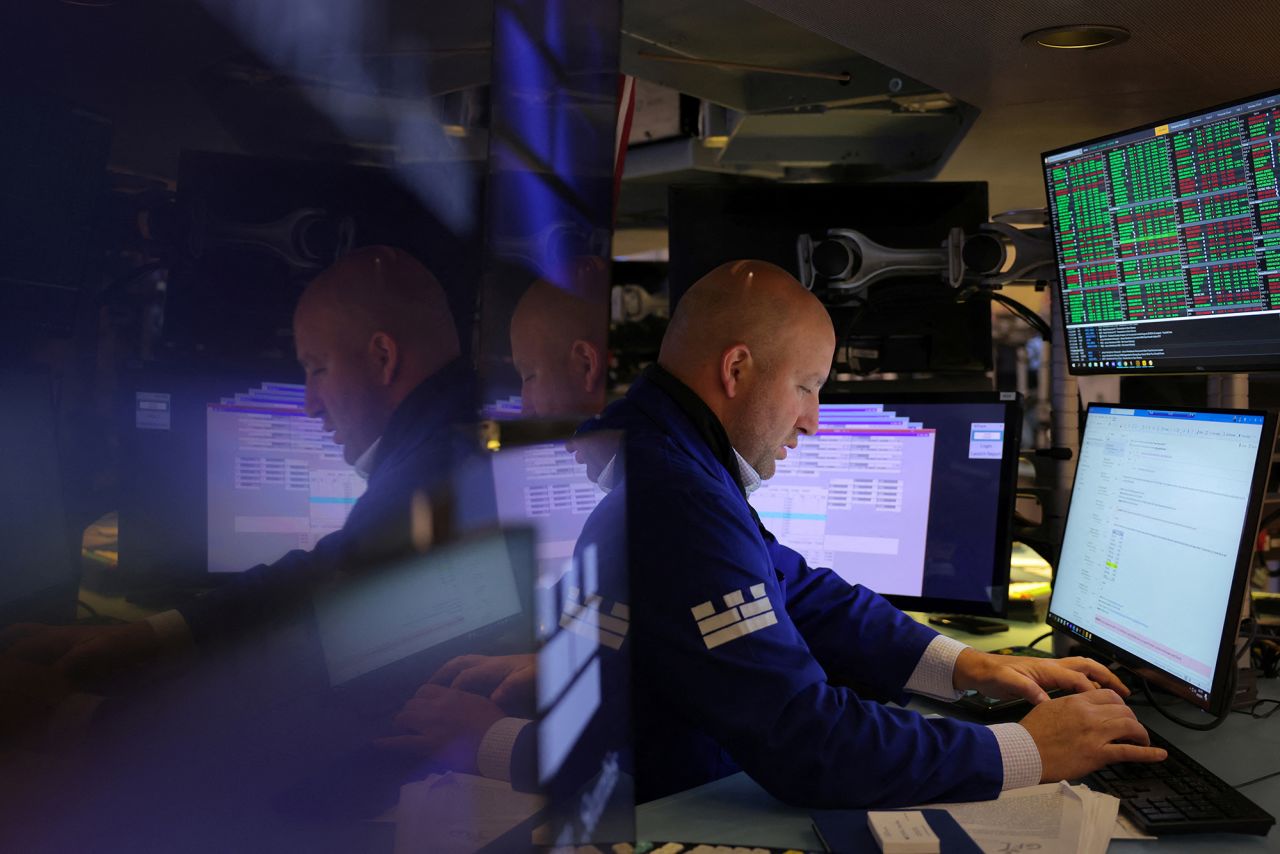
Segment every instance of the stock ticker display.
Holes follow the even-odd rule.
[[[1280,196],[1277,192],[1278,132],[1280,128],[1280,94],[1271,94],[1045,154],[1043,160],[1052,226],[1058,255],[1059,289],[1072,373],[1228,371],[1273,368],[1280,364]]]

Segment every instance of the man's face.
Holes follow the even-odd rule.
[[[378,439],[386,425],[376,366],[367,349],[342,329],[341,321],[333,313],[304,305],[295,316],[294,329],[297,356],[306,374],[305,406],[308,415],[322,419],[325,431],[333,431],[333,441],[342,446],[344,460],[351,465]]]
[[[599,408],[585,388],[585,376],[573,359],[571,347],[557,347],[540,339],[532,329],[526,328],[524,324],[513,323],[511,333],[513,363],[521,378],[522,415],[529,417],[552,417],[586,415],[592,414]]]
[[[776,461],[786,458],[788,448],[795,448],[800,434],[810,435],[817,430],[819,390],[827,378],[835,344],[828,344],[820,334],[797,335],[770,366],[763,368],[757,366],[744,393],[730,438],[739,453],[764,480],[772,477],[776,470]]]

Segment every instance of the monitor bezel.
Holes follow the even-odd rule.
[[[1231,671],[1237,660],[1236,640],[1252,565],[1254,549],[1275,440],[1277,422],[1276,413],[1268,410],[1203,407],[1176,407],[1096,402],[1089,405],[1081,433],[1081,449],[1088,429],[1089,415],[1099,408],[1259,416],[1263,418],[1261,435],[1255,461],[1250,494],[1243,521],[1234,572],[1220,636],[1213,678],[1208,699],[1201,699],[1191,685],[1148,661],[1091,632],[1087,636],[1054,611],[1059,567],[1055,567],[1055,578],[1046,621],[1053,631],[1064,634],[1087,649],[1115,661],[1142,678],[1214,715],[1224,714],[1233,700]],[[1063,524],[1064,537],[1069,524],[1075,493],[1074,486]]]
[[[990,586],[991,595],[988,600],[966,600],[927,596],[885,595],[884,598],[902,610],[994,617],[1004,617],[1007,613],[1013,524],[1024,405],[1021,395],[1015,392],[882,392],[844,389],[822,390],[819,405],[857,403],[913,404],[998,404],[1002,406],[1005,431],[997,498],[997,523],[994,535],[993,563]]]
[[[1056,272],[1063,263],[1053,213],[1047,159],[1086,146],[1092,145],[1161,126],[1270,98],[1280,98],[1280,89],[1273,89],[1186,112],[1178,115],[1151,121],[1045,151],[1040,156],[1041,177],[1045,191],[1047,220],[1046,227],[1053,245],[1055,268],[1053,298],[1057,303],[1060,326],[1053,331],[1066,339],[1067,319],[1061,284]],[[1213,373],[1231,373],[1280,370],[1280,355],[1269,361],[1247,362],[1243,361],[1210,368],[1187,366],[1173,368],[1151,367],[1102,367],[1096,368],[1072,367],[1069,351],[1064,363],[1069,374],[1076,376],[1101,375],[1145,376],[1150,375],[1203,375]]]

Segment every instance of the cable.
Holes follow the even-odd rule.
[[[1179,717],[1166,711],[1165,707],[1156,701],[1155,695],[1151,694],[1151,682],[1142,679],[1142,693],[1147,695],[1147,700],[1160,714],[1178,725],[1202,732],[1218,729],[1234,710],[1229,702],[1227,707],[1209,723],[1199,723]],[[1253,620],[1253,599],[1249,603],[1249,615],[1252,624],[1249,628],[1249,641],[1231,657],[1229,678],[1226,684],[1226,695],[1234,700],[1236,684],[1239,680],[1240,670],[1240,659],[1247,650],[1253,649],[1253,640],[1257,635],[1257,620]],[[1258,704],[1254,703],[1252,708],[1256,709]],[[1267,712],[1264,717],[1270,716],[1271,712]]]
[[[1210,731],[1221,725],[1227,718],[1231,711],[1230,707],[1207,723],[1200,723],[1184,719],[1170,713],[1156,700],[1151,691],[1149,682],[1145,678],[1141,680],[1144,694],[1152,707],[1164,717],[1180,726],[1197,731]],[[1233,664],[1233,671],[1229,683],[1228,693],[1233,696],[1235,692],[1236,678]]]
[[[1037,637],[1027,644],[1027,648],[1033,648],[1042,641],[1047,638],[1051,638],[1054,632],[1050,631]]]
[[[1258,699],[1247,709],[1234,709],[1233,712],[1240,714],[1247,715],[1255,719],[1266,719],[1272,716],[1280,707],[1280,700],[1270,699]],[[1270,709],[1263,713],[1258,713],[1258,707],[1268,703],[1272,704]]]
[[[82,608],[89,613],[90,618],[100,618],[101,615],[93,607],[80,598],[77,602],[78,607]]]
[[[1000,304],[1013,314],[1023,320],[1040,334],[1047,343],[1051,341],[1051,329],[1047,322],[1029,307],[1001,293],[993,292],[987,294],[991,300]]]
[[[1235,785],[1234,788],[1238,789],[1258,783],[1276,776],[1280,775],[1280,771],[1276,771]]]

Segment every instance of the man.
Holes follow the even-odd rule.
[[[381,245],[356,250],[319,275],[302,294],[293,319],[297,357],[306,374],[306,413],[321,420],[342,447],[345,460],[367,476],[368,486],[341,529],[321,539],[311,552],[292,551],[274,563],[251,568],[228,584],[180,609],[121,627],[15,627],[9,634],[11,655],[54,663],[67,674],[91,676],[150,659],[164,648],[200,642],[263,622],[295,602],[317,581],[407,550],[411,544],[410,509],[414,494],[439,484],[470,446],[457,424],[470,418],[474,401],[470,371],[460,358],[459,338],[442,287],[423,265],[403,251]]]
[[[607,371],[608,294],[605,265],[602,259],[591,257],[575,260],[562,286],[543,279],[536,280],[519,300],[512,317],[510,332],[513,362],[521,378],[522,415],[529,417],[560,417],[593,415],[604,406]]]
[[[799,554],[777,543],[752,510],[746,497],[798,441],[817,429],[818,392],[828,374],[836,340],[824,307],[784,270],[763,262],[743,261],[722,265],[692,287],[677,306],[655,366],[587,428],[627,431],[625,484],[633,596],[631,631],[635,669],[638,799],[646,800],[702,784],[742,768],[780,800],[812,807],[898,806],[944,800],[991,799],[1005,788],[1079,776],[1110,762],[1163,759],[1118,694],[1128,692],[1104,666],[1081,658],[1052,661],[981,654],[918,624],[863,587],[849,585],[829,570],[808,567]],[[912,692],[952,699],[971,687],[995,697],[1023,696],[1037,705],[1021,723],[985,727],[948,719],[933,720],[879,703]],[[610,513],[608,496],[587,524],[588,532]],[[1080,693],[1049,701],[1044,688],[1066,688]]]

